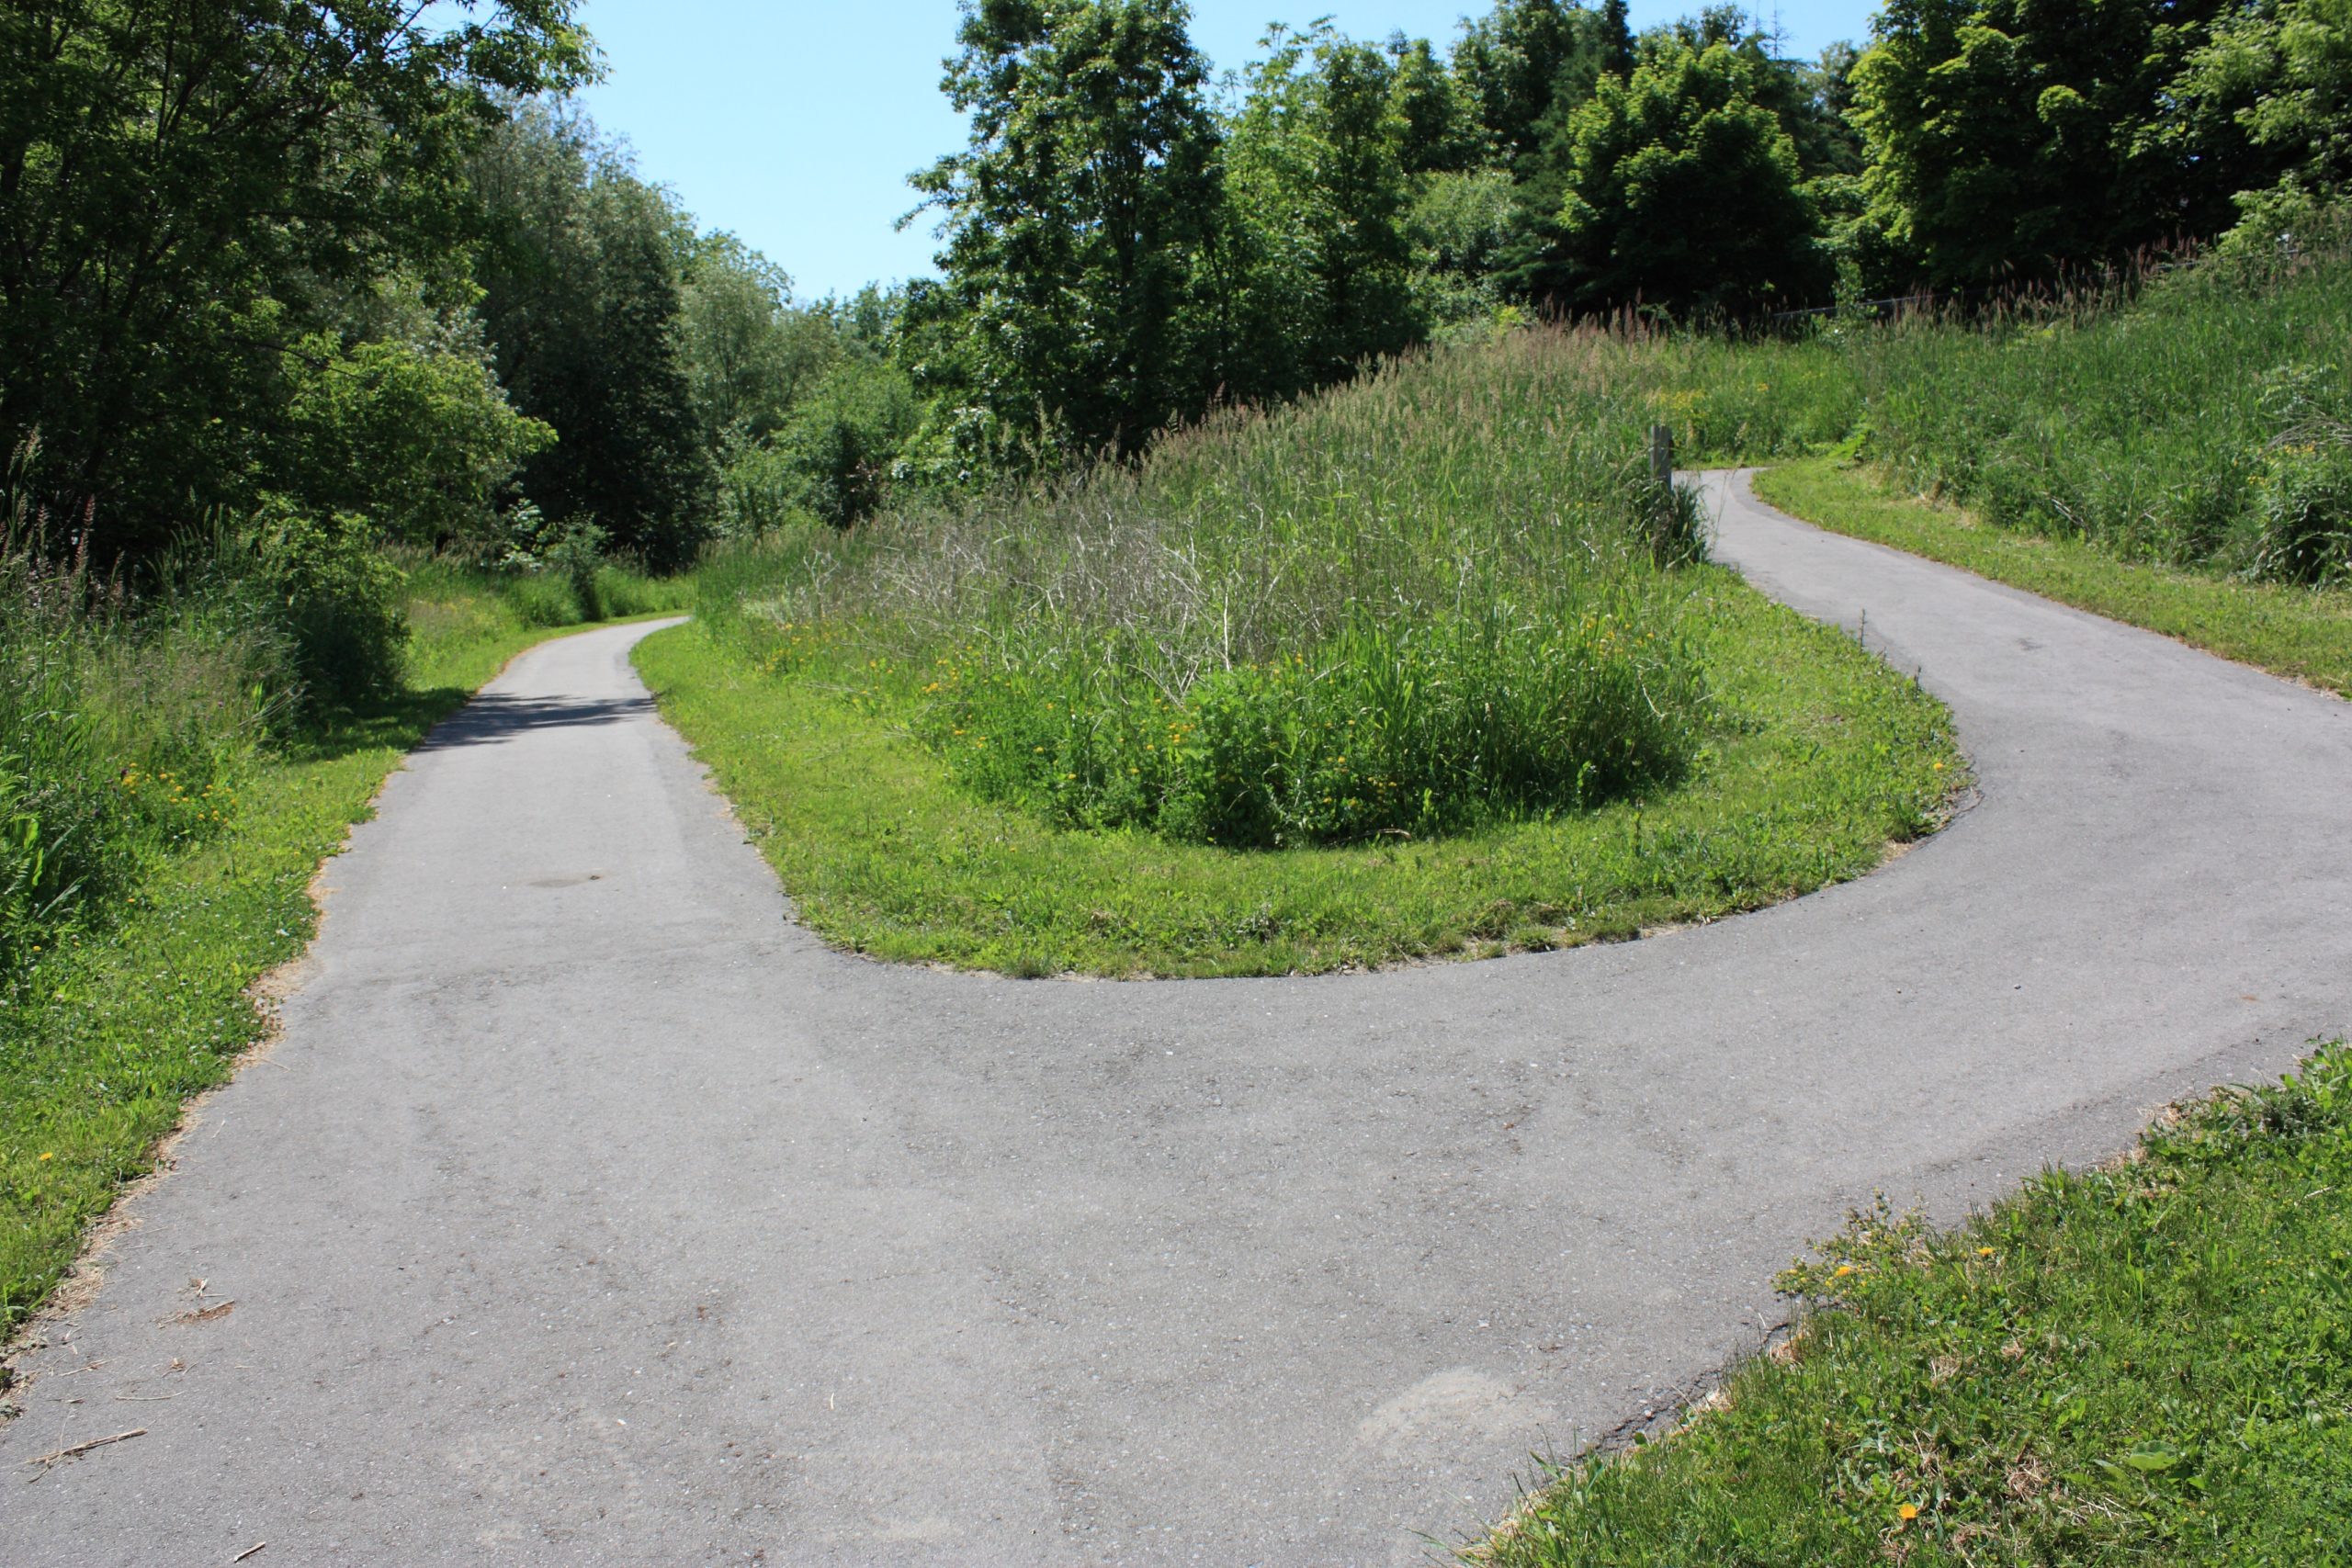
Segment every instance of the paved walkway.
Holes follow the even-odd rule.
[[[578,635],[526,656],[416,756],[329,874],[328,916],[277,1049],[204,1108],[170,1178],[140,1201],[102,1294],[46,1352],[0,1447],[0,1561],[14,1565],[218,1563],[266,1539],[258,1563],[1397,1563],[1505,1508],[1530,1450],[1570,1451],[1703,1374],[1781,1317],[1770,1275],[1876,1188],[1952,1216],[2041,1166],[2115,1151],[2169,1097],[2286,1068],[2312,1035],[2352,1031],[2352,706],[1949,570],[1785,521],[1717,480],[1724,554],[1802,611],[1850,623],[1951,704],[1984,786],[1979,807],[1877,875],[1767,912],[1633,944],[1323,979],[1147,984],[1030,983],[883,966],[830,953],[805,932],[628,669],[637,626]],[[24,1482],[32,1455],[137,1426],[148,1432]]]

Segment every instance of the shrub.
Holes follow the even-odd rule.
[[[904,373],[891,367],[853,361],[836,367],[809,397],[797,407],[775,443],[797,481],[797,503],[827,525],[845,528],[870,514],[879,505],[894,463],[914,432],[921,416],[920,404]]]
[[[2324,583],[2352,578],[2352,426],[2337,414],[2344,401],[2334,367],[2294,364],[2273,372],[2263,380],[2263,408],[2278,427],[2255,479],[2259,531],[2255,571],[2265,578],[2300,583]]]
[[[1478,616],[1398,626],[1363,617],[1311,653],[1216,671],[1174,699],[1145,682],[1074,671],[1064,661],[984,671],[969,681],[949,664],[924,726],[959,781],[978,795],[1023,804],[1066,826],[1144,828],[1173,838],[1238,848],[1272,848],[1442,834],[1503,818],[1584,807],[1676,781],[1688,762],[1701,691],[1691,660],[1634,622],[1603,611],[1567,629],[1532,625],[1501,604]]]
[[[402,600],[403,573],[379,550],[374,528],[366,518],[339,513],[323,520],[275,502],[256,518],[250,534],[258,583],[287,635],[306,696],[312,704],[346,706],[398,690],[408,632]]]

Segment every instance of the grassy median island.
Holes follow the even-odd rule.
[[[1573,1467],[1466,1558],[1500,1568],[1745,1565],[2120,1563],[2291,1565],[2352,1559],[2352,1051],[2338,1042],[2278,1086],[2219,1094],[2158,1122],[2133,1157],[2088,1173],[2048,1173],[1990,1212],[1951,1232],[1867,1215],[1782,1283],[1815,1303],[1789,1357],[1754,1361],[1732,1377],[1720,1403],[1664,1441]]]
[[[1159,443],[1141,467],[959,506],[901,506],[846,534],[808,530],[706,567],[695,625],[648,641],[638,662],[669,716],[709,762],[812,927],[835,943],[882,956],[1038,974],[1219,975],[1307,972],[1434,954],[1562,945],[1751,908],[1863,872],[1938,820],[1960,771],[1940,707],[1842,637],[1770,604],[1730,573],[1700,561],[1689,502],[1657,496],[1632,470],[1642,412],[1604,386],[1600,335],[1529,331],[1488,347],[1416,357],[1276,413],[1228,412]]]
[[[394,697],[288,719],[256,673],[269,660],[216,595],[153,607],[136,622],[79,613],[51,586],[17,594],[0,633],[13,682],[1,695],[37,755],[0,754],[14,859],[0,856],[0,892],[10,893],[0,979],[0,1335],[20,1324],[48,1295],[123,1183],[146,1173],[188,1097],[220,1084],[268,1026],[248,992],[256,978],[303,952],[316,923],[308,886],[411,747],[520,649],[556,634],[580,608],[548,589],[419,562],[411,574],[405,689]],[[645,615],[683,600],[686,588],[605,568],[599,608]]]

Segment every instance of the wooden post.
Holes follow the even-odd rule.
[[[1653,424],[1649,431],[1649,462],[1653,488],[1648,502],[1651,509],[1649,523],[1654,557],[1662,564],[1668,564],[1672,544],[1671,533],[1674,512],[1672,439],[1669,428],[1662,424]]]

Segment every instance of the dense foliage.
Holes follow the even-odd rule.
[[[894,491],[937,494],[1109,455],[1121,461],[1217,404],[1285,400],[1433,338],[1472,336],[1542,310],[1746,321],[1930,286],[1969,299],[2233,230],[2248,249],[2324,227],[2346,172],[2352,59],[2343,1],[1894,0],[1866,43],[1793,62],[1755,20],[1725,6],[1634,35],[1621,0],[1497,0],[1449,42],[1351,39],[1329,20],[1269,29],[1257,56],[1221,76],[1191,41],[1183,0],[967,0],[942,85],[971,121],[970,140],[913,181],[943,239],[940,278],[845,300],[801,301],[774,262],[695,221],[561,96],[599,68],[567,0],[486,0],[414,10],[244,1],[209,7],[43,0],[0,21],[0,447],[41,453],[11,481],[36,520],[33,551],[145,571],[187,533],[265,524],[286,541],[395,540],[531,570],[606,551],[670,569],[715,538],[866,518]],[[2329,508],[2332,479],[2282,473],[2278,528]]]

